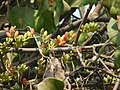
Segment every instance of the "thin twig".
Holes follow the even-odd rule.
[[[77,42],[81,33],[80,30],[81,26],[84,24],[85,24],[86,21],[90,11],[92,9],[92,5],[90,5],[89,8],[88,8],[86,13],[85,16],[84,16],[82,21],[79,26],[77,31],[77,35],[73,43],[73,45],[75,45],[76,47],[77,43]]]
[[[94,19],[98,18],[100,12],[103,6],[102,2],[100,1],[99,0],[94,10],[90,15],[89,17],[90,21],[94,20]]]
[[[111,73],[112,73],[108,67],[106,65],[101,59],[100,57],[99,59],[100,63],[104,66],[106,70],[107,70]]]
[[[76,46],[76,50],[78,54],[80,62],[81,62],[82,66],[86,66],[84,62],[83,63],[82,55],[79,51],[77,47]]]
[[[82,89],[80,90],[82,90],[83,85],[86,84],[89,78],[95,71],[96,70],[92,71],[91,71],[88,76],[86,76],[83,80],[83,82],[80,88]]]
[[[6,69],[3,59],[3,55],[0,54],[1,63],[4,70],[5,72],[6,70]]]
[[[93,70],[97,69],[95,70],[100,70],[105,73],[111,76],[118,78],[120,78],[120,77],[111,72],[108,71],[98,67],[90,66],[84,66],[86,67],[81,66],[80,68],[74,71],[73,71],[69,74],[70,76],[82,69],[88,69]]]
[[[89,45],[91,46],[78,46],[66,47],[68,46],[64,47],[60,47],[52,48],[51,47],[50,52],[63,52],[68,51],[68,52],[72,50],[76,49],[76,47],[77,47],[83,51],[87,51],[89,49],[93,49],[93,45]],[[28,52],[26,53],[37,52],[38,50],[38,53],[40,48],[17,48],[19,49],[14,48],[10,48],[7,52],[21,52],[19,53]],[[94,44],[94,47],[98,48],[103,46],[105,43],[102,43],[98,44]],[[109,43],[105,46],[113,46],[113,44]]]
[[[118,78],[116,83],[113,89],[114,90],[118,90],[118,88],[120,83],[120,79]],[[119,72],[119,78],[120,77],[120,73]]]
[[[99,77],[102,83],[102,90],[105,90],[105,85],[103,79],[103,77],[97,70],[96,73]]]
[[[98,58],[98,59],[100,62],[105,68],[107,70],[111,73],[112,73],[108,67],[106,65],[101,58]],[[93,46],[93,51],[96,56],[98,56],[98,54],[95,50],[94,44]]]
[[[105,25],[101,28],[100,29],[100,30],[93,33],[87,40],[83,42],[82,46],[85,46],[94,40],[94,37],[98,35],[97,33],[103,34],[106,30],[106,26]]]
[[[58,36],[56,35],[62,35],[67,31],[69,31],[73,29],[78,28],[83,19],[78,19],[80,20],[77,20],[61,28],[58,29],[60,30],[58,30],[50,36],[52,37],[50,38],[54,38]],[[102,16],[98,18],[92,21],[96,22],[109,22],[110,18],[111,17],[108,17]],[[86,23],[90,22],[89,18],[87,18],[86,21]]]
[[[120,31],[120,15],[117,15],[117,26]]]
[[[38,43],[37,39],[35,35],[33,35],[34,38],[39,49],[39,52],[42,57],[49,59],[49,57],[44,55],[43,54],[41,49]]]

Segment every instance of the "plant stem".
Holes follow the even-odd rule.
[[[6,69],[5,65],[3,61],[3,57],[2,59],[3,55],[0,54],[1,63],[4,70],[5,72],[6,70]]]
[[[92,7],[92,5],[90,5],[89,8],[88,8],[86,13],[85,16],[84,16],[82,21],[79,26],[77,31],[77,35],[73,43],[74,46],[78,45],[77,44],[77,40],[78,42],[79,37],[82,32],[80,32],[80,29],[83,24],[85,24],[86,21],[90,11]]]
[[[103,6],[103,3],[100,1],[99,0],[94,10],[90,15],[89,17],[90,21],[91,21],[99,17],[99,14]]]
[[[24,53],[22,52],[30,53],[35,52],[39,52],[39,49],[41,48],[18,48],[16,51],[16,48],[11,48],[6,52],[17,52]],[[73,46],[71,47],[60,47],[52,48],[51,47],[50,52],[61,52],[70,51],[76,49],[77,46]],[[87,51],[87,50],[91,51],[89,50],[93,48],[93,45],[91,45],[89,46],[79,46],[78,48],[82,49],[82,51]],[[105,43],[102,43],[98,44],[94,44],[95,47],[98,48],[104,46]],[[113,44],[109,43],[105,46],[113,46]]]
[[[115,82],[115,86],[114,86],[113,90],[117,90],[119,86],[120,82],[120,78],[119,79],[118,77],[116,84]],[[120,73],[119,72],[119,77],[120,77]]]

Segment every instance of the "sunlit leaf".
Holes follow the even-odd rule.
[[[111,37],[111,40],[114,44],[119,45],[120,45],[120,32],[117,27],[117,21],[114,19],[112,17],[107,26],[108,32],[107,32],[110,39]]]
[[[55,11],[54,12],[54,21],[56,26],[58,26],[59,22],[60,14]]]
[[[104,4],[105,8],[106,6],[109,11],[111,16],[116,19],[118,14],[120,14],[120,0],[103,0],[103,6]]]
[[[74,0],[71,6],[72,7],[79,7],[89,4],[96,4],[98,0]]]
[[[85,31],[83,34],[82,32],[78,40],[78,45],[82,45],[82,43],[86,40],[84,39],[88,38],[88,35]]]
[[[40,90],[64,90],[64,85],[63,81],[57,80],[59,79],[51,78],[47,78],[45,79],[40,83],[37,85],[37,89]]]
[[[63,2],[64,7],[64,11],[66,11],[70,10],[70,7],[68,3],[64,0],[62,0]]]
[[[114,0],[111,8],[110,7],[110,12],[111,16],[115,18],[116,19],[118,14],[120,14],[120,0]]]

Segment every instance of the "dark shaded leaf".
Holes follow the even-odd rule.
[[[63,12],[63,8],[64,10],[63,5],[63,4],[62,0],[55,0],[56,2],[56,11],[60,14],[64,13]]]
[[[36,13],[39,11],[32,9],[28,7],[18,7],[16,6],[12,8],[8,11],[8,18],[10,22],[12,25],[16,25],[17,28],[24,28],[29,25],[30,26],[36,28],[35,25],[36,19],[40,17],[36,17],[35,14]],[[21,19],[21,24],[20,22]]]
[[[10,22],[12,25],[16,25],[17,28],[26,28],[24,27],[29,26],[35,28],[35,31],[39,32],[40,29],[43,28],[47,30],[48,30],[49,33],[51,33],[55,31],[56,30],[56,26],[55,26],[53,17],[53,13],[47,10],[47,6],[44,8],[39,9],[41,10],[35,10],[28,7],[18,7],[17,6],[13,7],[13,8],[9,10],[8,14],[8,18]],[[21,21],[22,23],[19,22]]]
[[[53,13],[47,10],[42,14],[43,20],[44,18],[43,24],[44,25],[42,25],[44,29],[48,31],[48,33],[52,33],[55,32],[56,28],[54,21],[53,14]]]
[[[116,65],[114,65],[116,69],[120,68],[120,47],[116,49],[118,50],[115,51],[114,60],[114,64]]]

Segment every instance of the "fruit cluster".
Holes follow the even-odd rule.
[[[59,35],[58,34],[57,38],[52,39],[50,34],[47,33],[49,32],[42,30],[44,29],[41,29],[40,34],[41,35],[37,37],[38,43],[42,50],[42,54],[44,55],[48,55],[50,49],[53,48],[60,46],[65,46],[69,45],[70,47],[70,45],[73,41],[76,36],[76,33],[73,32],[75,31],[65,32],[65,34],[61,36]]]
[[[53,47],[51,48],[59,46],[64,46],[67,42],[71,43],[69,42],[73,41],[76,36],[76,33],[72,32],[74,31],[66,32],[65,33],[65,34],[61,36],[59,35],[58,34],[57,38],[53,39],[51,39],[51,35],[47,33],[49,32],[45,31],[41,30],[40,35],[41,39],[39,40],[41,40],[40,45],[40,47],[44,48],[48,47],[49,48]]]
[[[72,59],[73,53],[71,50],[70,53],[63,53],[62,57],[61,58],[63,61],[68,62],[72,60],[73,58]]]
[[[24,64],[20,64],[22,65],[15,66],[5,67],[8,69],[6,71],[1,73],[0,76],[0,82],[3,83],[7,83],[13,80],[13,79],[19,82],[20,79],[21,81],[22,75],[27,69],[28,71],[28,67]],[[26,81],[25,83],[25,78],[23,78],[24,82],[22,82],[25,86],[27,83]]]
[[[11,27],[9,32],[6,32],[6,36],[12,38],[13,37],[17,37],[19,34],[19,32],[14,30],[14,27],[13,26]]]
[[[61,38],[60,35],[57,36],[56,43],[58,46],[64,46],[66,43],[67,38],[68,40],[68,35],[69,35],[67,31]]]
[[[6,42],[10,43],[17,48],[23,47],[22,46],[27,44],[27,40],[31,38],[32,38],[32,37],[34,33],[34,29],[32,27],[29,32],[28,30],[24,35],[21,35],[20,36],[19,31],[15,31],[14,27],[12,26],[9,31],[10,32],[6,32],[6,37],[7,35]]]
[[[6,32],[6,36],[10,38],[17,37],[19,35],[19,31],[15,31],[14,27],[12,25],[9,31],[10,32]],[[25,32],[25,36],[26,35],[29,37],[33,35],[34,34],[34,30],[35,29],[31,28],[29,33],[28,31],[27,34]]]
[[[57,46],[64,46],[65,45],[67,41],[71,41],[76,37],[76,33],[73,33],[73,31],[69,32],[64,32],[66,33],[62,36],[58,35],[56,39],[56,42]]]
[[[80,31],[83,32],[93,32],[99,29],[100,27],[100,25],[99,24],[94,22],[89,22],[91,23],[87,23],[84,25],[82,25]]]

